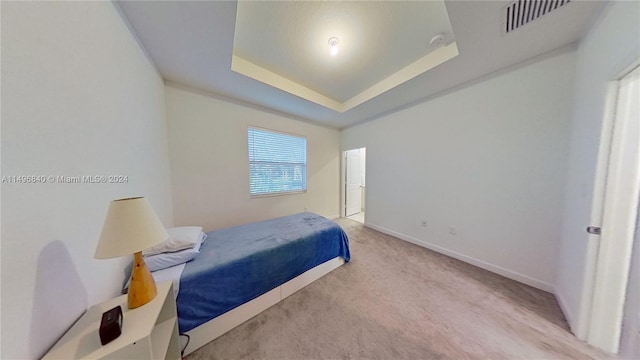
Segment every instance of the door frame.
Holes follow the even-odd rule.
[[[366,149],[366,147],[359,147],[357,148],[342,150],[341,159],[341,167],[340,186],[341,190],[340,192],[341,196],[340,203],[340,217],[346,217],[346,186],[347,188],[346,180],[347,152],[351,150]],[[367,160],[368,156],[366,156],[364,165],[365,169],[365,177],[367,172]],[[363,207],[366,215],[366,213],[366,208],[367,204],[365,200]],[[366,200],[366,191],[367,191],[365,186],[365,198]],[[366,220],[366,216],[365,214],[365,222]]]
[[[362,149],[353,149],[345,152],[346,156],[345,177],[345,215],[348,216],[354,215],[362,212],[363,205],[362,198],[362,166],[363,168],[362,159]],[[350,195],[355,195],[354,192],[359,193],[354,197]],[[356,167],[353,165],[359,165]]]
[[[603,229],[602,235],[589,235],[584,276],[584,284],[579,311],[574,331],[577,337],[585,340],[590,344],[613,353],[618,351],[629,267],[631,262],[630,251],[633,240],[633,235],[630,244],[621,245],[607,240],[608,229]],[[607,83],[607,96],[599,146],[590,225],[602,227],[603,223],[611,221],[606,212],[606,196],[616,196],[621,191],[619,183],[607,194],[612,154],[615,148],[622,145],[614,140],[619,84],[623,78],[640,65],[640,59],[637,59],[613,77],[617,80]],[[632,216],[633,228],[635,229],[636,216]],[[612,283],[616,290],[612,292]],[[636,170],[636,178],[640,170]]]

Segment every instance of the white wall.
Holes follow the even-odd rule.
[[[588,271],[588,264],[595,260],[598,237],[586,235],[585,228],[590,225],[600,226],[597,214],[592,214],[592,201],[602,201],[594,197],[594,190],[597,194],[596,171],[598,164],[598,151],[604,116],[607,93],[607,82],[615,80],[620,76],[619,72],[640,57],[640,1],[617,1],[610,3],[596,23],[581,42],[578,51],[575,93],[566,189],[562,244],[559,257],[558,277],[556,293],[571,327],[578,337],[585,339],[588,322],[587,317],[591,302],[589,286],[585,286],[585,280],[594,274]]]
[[[510,70],[442,96],[371,122],[343,130],[342,149],[367,147],[367,225],[472,263],[543,289],[552,290],[556,274],[556,256],[559,246],[572,98],[575,55],[571,49],[565,49],[553,56]],[[456,235],[449,235],[449,227],[455,227]],[[427,228],[419,226],[423,218],[428,224]]]
[[[134,39],[111,2],[2,2],[2,176],[37,175],[49,176],[112,175],[128,176],[127,184],[36,184],[2,183],[2,282],[2,359],[39,358],[79,315],[88,306],[118,294],[122,284],[125,259],[95,260],[93,255],[110,200],[133,195],[146,196],[166,226],[172,225],[172,217],[163,82]]]
[[[166,97],[175,221],[177,225],[199,224],[210,230],[297,213],[307,209],[327,217],[339,217],[339,189],[340,135],[338,130],[318,126],[232,103],[203,94],[167,85]],[[308,174],[307,193],[257,198],[249,198],[247,139],[246,131],[249,125],[302,135],[307,138]]]

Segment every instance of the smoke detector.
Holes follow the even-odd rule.
[[[446,40],[447,38],[445,33],[439,33],[432,38],[429,43],[430,47],[435,48],[443,46],[446,44]]]

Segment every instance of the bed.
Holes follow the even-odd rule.
[[[240,324],[350,260],[348,239],[342,228],[334,222],[314,213],[306,212],[285,217],[228,228],[207,233],[207,240],[201,245],[199,256],[186,264],[179,278],[179,291],[176,299],[180,332],[189,335],[190,339],[184,355],[190,353]]]

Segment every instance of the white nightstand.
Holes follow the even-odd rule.
[[[127,309],[127,296],[124,295],[90,307],[87,311],[68,331],[42,359],[181,359],[175,300],[171,282],[165,282],[158,285],[158,295],[150,302],[136,309]],[[123,319],[122,334],[117,338],[104,346],[100,344],[99,330],[102,314],[120,304],[123,311]]]

